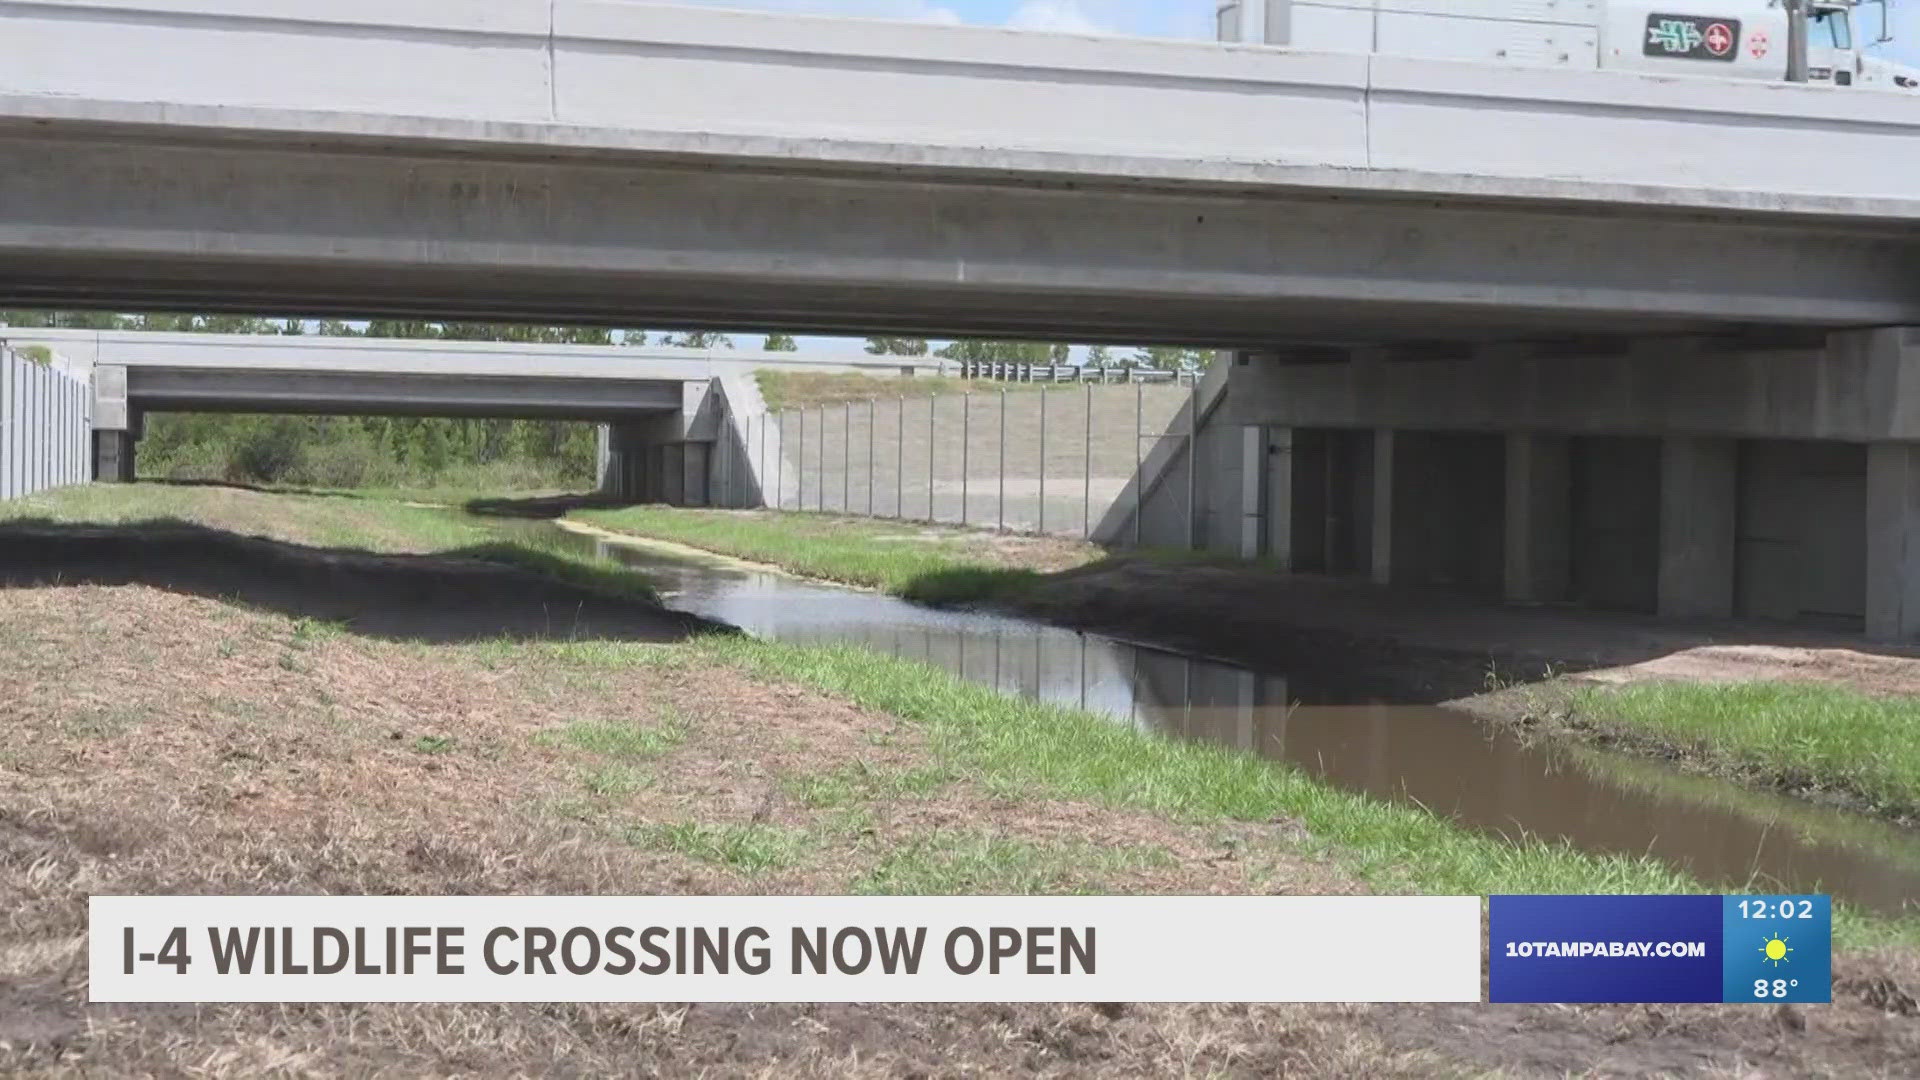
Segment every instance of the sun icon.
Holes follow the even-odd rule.
[[[1786,962],[1788,954],[1793,951],[1786,943],[1787,939],[1775,934],[1764,942],[1760,949],[1766,961],[1771,961],[1776,968],[1782,963]]]

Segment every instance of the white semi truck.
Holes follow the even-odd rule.
[[[1285,45],[1316,51],[1375,53],[1408,57],[1788,81],[1794,19],[1787,0],[1422,0],[1219,0],[1220,40]],[[1801,0],[1806,32],[1804,79],[1808,84],[1920,92],[1920,70],[1864,55],[1863,46],[1887,39],[1887,0]]]

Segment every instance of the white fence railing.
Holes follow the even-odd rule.
[[[91,399],[89,380],[68,370],[64,363],[25,354],[0,340],[0,499],[14,498],[65,485],[84,483],[90,479]]]
[[[1177,371],[1153,368],[1076,364],[1037,364],[1013,361],[977,360],[955,361],[960,378],[1015,382],[1088,383],[1104,384],[1115,383],[1173,383],[1193,386],[1205,373],[1202,369],[1181,370]]]

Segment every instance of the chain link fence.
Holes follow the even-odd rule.
[[[1091,537],[1111,512],[1132,510],[1124,501],[1137,497],[1131,481],[1161,445],[1184,446],[1196,392],[1186,385],[1133,383],[1128,385],[1038,384],[990,388],[959,394],[862,400],[774,412],[743,420],[742,445],[764,486],[769,507]]]

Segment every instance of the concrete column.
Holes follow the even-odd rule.
[[[709,444],[689,441],[679,444],[681,476],[681,499],[678,505],[689,506],[705,506],[709,504]]]
[[[1504,594],[1508,601],[1531,602],[1565,600],[1569,588],[1571,516],[1570,438],[1517,432],[1507,434],[1505,451],[1506,477],[1505,485]]]
[[[596,489],[601,495],[617,496],[618,471],[614,464],[612,449],[612,433],[610,424],[602,423],[596,425]]]
[[[94,478],[101,482],[127,483],[135,480],[135,448],[137,444],[130,431],[120,430],[99,430],[94,432]]]
[[[602,493],[619,501],[638,501],[643,496],[638,484],[639,474],[636,463],[645,450],[644,434],[639,425],[632,423],[609,423],[601,426],[598,450],[602,458],[600,469]]]
[[[1239,541],[1239,555],[1247,559],[1258,558],[1262,553],[1263,539],[1268,539],[1267,555],[1284,556],[1285,549],[1275,551],[1270,541],[1272,534],[1264,538],[1268,520],[1276,514],[1285,516],[1287,503],[1274,504],[1267,501],[1265,487],[1272,482],[1271,474],[1277,471],[1290,472],[1288,458],[1268,455],[1270,433],[1261,426],[1250,425],[1241,427],[1240,451],[1241,459],[1241,523]]]
[[[1387,428],[1375,429],[1372,468],[1372,512],[1371,579],[1377,584],[1386,585],[1392,582],[1395,487],[1395,430]]]
[[[1725,618],[1733,614],[1736,516],[1737,441],[1733,439],[1671,436],[1662,440],[1657,609],[1662,617]]]
[[[1910,641],[1920,637],[1920,443],[1874,443],[1868,447],[1867,486],[1865,633],[1871,638],[1883,641]]]

